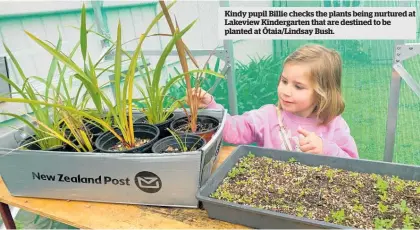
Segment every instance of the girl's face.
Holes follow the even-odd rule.
[[[279,99],[282,109],[286,111],[302,117],[307,117],[311,116],[316,104],[316,95],[310,75],[309,66],[300,64],[293,64],[287,63],[284,67],[278,87],[278,95]]]

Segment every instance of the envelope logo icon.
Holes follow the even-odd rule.
[[[154,177],[140,177],[140,187],[147,188],[159,188],[160,186],[160,184],[158,180],[160,178]]]
[[[151,172],[147,171],[143,171],[138,173],[137,173],[134,180],[137,187],[141,190],[147,193],[154,193],[158,192],[161,188],[162,186],[162,182],[160,178],[155,174]]]

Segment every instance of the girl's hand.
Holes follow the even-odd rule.
[[[212,102],[213,98],[214,97],[204,90],[200,88],[197,89],[193,88],[192,91],[193,101],[194,101],[198,100],[199,104],[199,108],[205,108]],[[187,95],[186,102],[187,100],[187,104],[189,104],[189,100]]]
[[[303,135],[304,137],[299,139],[300,148],[302,152],[308,152],[318,154],[322,154],[323,146],[323,144],[322,139],[313,132],[310,132],[302,128],[298,128],[297,132]]]

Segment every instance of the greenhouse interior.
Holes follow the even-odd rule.
[[[197,66],[219,73],[223,78],[207,73],[200,84],[231,115],[241,115],[249,111],[259,109],[265,105],[278,103],[277,89],[284,61],[293,51],[306,44],[319,44],[338,51],[342,59],[342,76],[341,85],[345,108],[342,116],[347,123],[356,144],[360,159],[408,165],[420,166],[420,101],[420,16],[416,16],[417,27],[416,40],[290,40],[256,39],[222,40],[218,33],[218,21],[219,9],[225,7],[323,7],[327,8],[354,7],[413,7],[420,11],[420,0],[407,1],[391,0],[384,1],[362,0],[324,0],[298,1],[294,0],[226,1],[188,1],[176,1],[169,11],[175,23],[182,30],[196,20],[193,26],[181,37],[194,59],[187,55],[187,63],[190,68]],[[0,79],[1,98],[22,98],[18,89],[30,84],[35,94],[44,95],[47,84],[57,88],[63,80],[67,86],[66,93],[72,97],[80,94],[80,86],[85,83],[73,74],[74,69],[62,67],[75,65],[83,72],[86,68],[102,75],[95,80],[103,94],[116,101],[121,89],[114,88],[115,78],[119,77],[121,87],[125,84],[124,77],[115,74],[112,68],[117,52],[111,49],[121,41],[123,63],[119,66],[121,73],[129,74],[132,66],[130,55],[137,55],[140,67],[160,65],[162,51],[169,51],[158,82],[162,85],[176,78],[184,70],[175,43],[170,50],[165,49],[172,40],[171,30],[163,17],[150,28],[150,24],[162,10],[159,1],[36,1],[20,2],[10,1],[0,2],[0,72],[18,87],[13,87],[4,78]],[[53,219],[48,216],[10,205],[11,214],[18,229],[35,228],[60,229],[71,229],[80,227],[70,225],[68,221]],[[2,135],[13,131],[23,122],[19,117],[30,118],[34,116],[33,108],[27,104],[10,101],[0,101],[0,126]],[[186,83],[178,80],[168,91],[169,98],[185,98],[187,94]],[[58,52],[71,57],[71,62],[56,61],[59,68],[52,68],[54,48],[59,48]],[[132,98],[142,98],[141,84],[145,82],[137,75],[132,86]],[[141,47],[141,56],[136,53],[140,36],[150,29],[149,33]],[[96,101],[87,99],[86,107],[96,108]],[[87,38],[82,40],[81,33],[84,29]],[[6,229],[5,224],[0,220],[0,229]],[[223,141],[223,146],[235,146]],[[139,106],[134,101],[134,111]],[[165,1],[168,6],[173,1]],[[163,215],[170,215],[162,211]]]

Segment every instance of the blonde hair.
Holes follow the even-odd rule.
[[[301,64],[310,65],[310,72],[316,95],[316,106],[314,112],[316,112],[317,117],[321,122],[321,124],[327,124],[337,116],[343,113],[345,106],[341,93],[342,60],[338,52],[320,45],[314,44],[309,44],[301,47],[287,57],[282,65],[291,64]],[[279,106],[281,108],[280,103]]]

